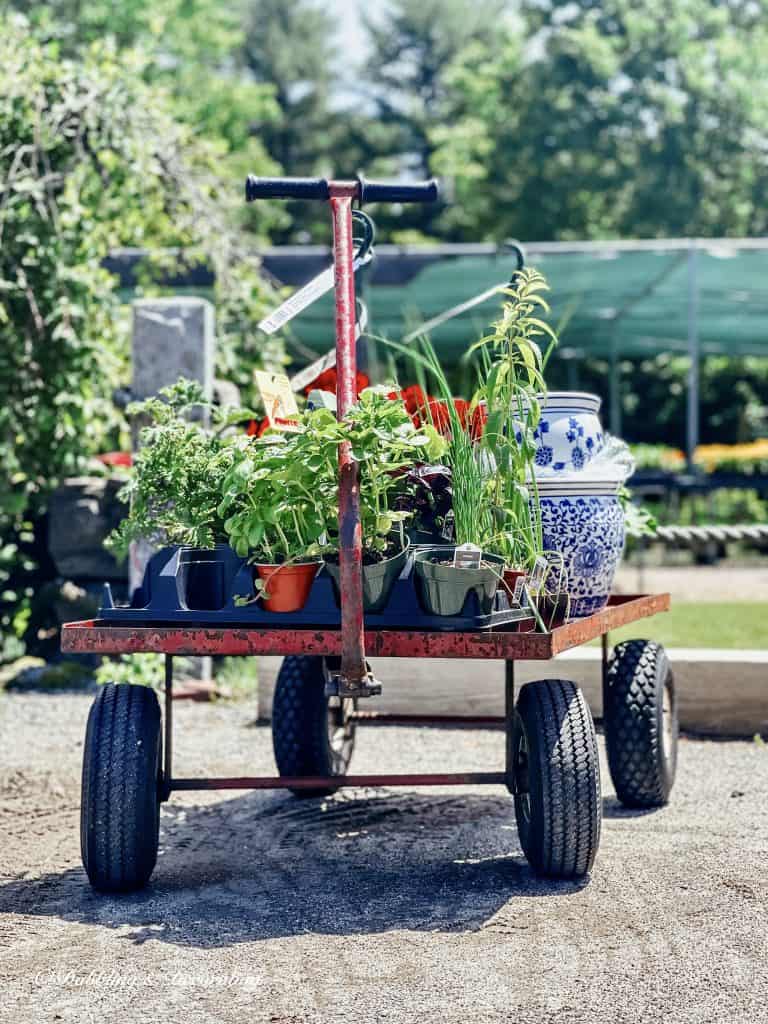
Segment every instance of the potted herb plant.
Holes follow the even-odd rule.
[[[258,439],[246,439],[239,444],[236,457],[223,482],[223,494],[218,509],[231,544],[238,555],[248,558],[254,564],[256,597],[267,611],[289,612],[301,609],[306,602],[314,579],[320,568],[329,533],[336,521],[338,502],[337,490],[338,443],[335,417],[328,409],[319,409],[300,416],[298,431],[284,434],[268,434]]]
[[[430,424],[416,428],[401,401],[392,399],[390,387],[366,388],[338,427],[338,438],[350,443],[352,456],[357,463],[361,527],[363,542],[363,602],[365,612],[379,612],[386,606],[392,587],[405,566],[410,542],[404,531],[404,524],[413,514],[399,502],[408,473],[416,462],[439,459],[446,449],[446,442]],[[340,575],[337,549],[326,554],[326,568],[339,589]]]
[[[451,616],[460,614],[472,592],[476,595],[481,612],[490,613],[504,565],[504,558],[488,548],[488,542],[496,532],[486,472],[483,467],[480,453],[474,444],[470,418],[462,416],[453,401],[448,380],[433,347],[427,338],[422,338],[416,351],[393,342],[389,345],[407,356],[432,383],[440,400],[439,407],[447,421],[440,424],[445,435],[446,449],[443,459],[451,474],[452,517],[454,544],[428,547],[417,551],[414,557],[414,569],[421,601],[427,611],[436,615]],[[481,550],[475,566],[471,567],[456,559],[456,548],[470,544]]]

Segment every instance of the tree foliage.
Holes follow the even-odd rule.
[[[57,479],[76,470],[86,456],[116,442],[119,423],[110,399],[113,387],[126,379],[127,327],[112,277],[102,267],[103,260],[113,248],[136,244],[163,252],[183,249],[186,261],[204,260],[215,270],[221,359],[244,368],[270,357],[273,364],[282,358],[279,343],[266,353],[253,351],[253,325],[271,299],[233,226],[241,195],[217,177],[219,148],[198,139],[191,128],[176,121],[164,92],[145,81],[145,66],[136,52],[119,54],[113,44],[95,44],[76,60],[61,57],[57,43],[41,44],[32,37],[24,20],[8,17],[0,41],[0,352],[0,534],[6,563],[15,557],[17,535],[26,514],[40,509]],[[168,255],[146,269],[149,277],[177,257]]]
[[[683,0],[670,6],[646,0],[528,0],[523,4],[524,34],[509,31],[505,49],[498,57],[472,46],[459,56],[452,69],[453,116],[432,130],[437,147],[435,167],[455,176],[467,226],[476,236],[548,239],[748,234],[765,233],[768,217],[762,200],[768,181],[764,128],[768,114],[766,3]]]

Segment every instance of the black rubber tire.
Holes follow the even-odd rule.
[[[129,891],[144,887],[154,868],[158,853],[161,755],[161,730],[159,706],[155,691],[143,686],[106,684],[95,698],[88,717],[83,759],[81,812],[81,848],[83,864],[92,887],[101,891]]]
[[[272,734],[274,754],[278,772],[282,776],[329,776],[346,774],[351,760],[355,740],[356,724],[347,717],[356,703],[325,697],[326,674],[322,657],[304,656],[288,656],[284,660],[278,675],[272,706]],[[295,796],[308,797],[327,795],[336,790],[332,787],[321,789],[292,789]]]
[[[629,808],[650,808],[662,806],[668,802],[676,771],[678,730],[677,707],[672,673],[664,648],[653,641],[638,639],[617,644],[609,662],[604,713],[604,727],[610,773],[619,800]]]
[[[586,875],[592,868],[599,844],[602,814],[599,762],[595,730],[590,710],[581,692],[572,682],[561,680],[544,680],[526,684],[520,691],[513,724],[512,750],[515,781],[515,809],[521,846],[530,864],[538,874],[559,878],[576,878]]]

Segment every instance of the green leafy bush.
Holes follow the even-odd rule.
[[[125,425],[110,403],[113,386],[127,379],[127,319],[116,290],[116,280],[102,268],[104,258],[116,246],[139,245],[171,253],[184,248],[186,261],[203,260],[215,271],[222,362],[252,368],[265,358],[253,349],[253,326],[272,298],[234,228],[241,204],[240,189],[217,178],[220,147],[202,142],[190,127],[176,122],[164,92],[144,81],[144,59],[137,53],[118,54],[111,44],[95,44],[79,59],[62,59],[58,45],[37,42],[22,17],[4,16],[0,38],[0,366],[0,587],[3,629],[8,629],[33,566],[19,554],[31,517],[43,510],[48,493],[62,477],[77,472],[86,456],[117,444]],[[146,269],[149,276],[177,258],[171,254]],[[282,361],[279,341],[266,354],[273,364]]]

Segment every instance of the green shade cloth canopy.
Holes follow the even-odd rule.
[[[700,355],[768,355],[768,240],[722,240],[595,243],[539,243],[525,247],[526,262],[540,269],[549,278],[553,324],[560,333],[559,357],[610,356],[641,357],[662,352],[687,354],[693,316]],[[438,257],[401,285],[370,282],[363,289],[373,334],[398,339],[415,326],[509,278],[516,264],[513,255],[480,246],[454,246],[425,248],[383,246],[378,249],[380,263],[398,258],[407,261],[412,254],[429,252]],[[498,313],[501,297],[494,297],[432,330],[431,337],[446,365],[455,364],[471,342],[481,336]],[[293,332],[304,345],[321,353],[333,346],[332,296],[328,294],[291,322]]]

